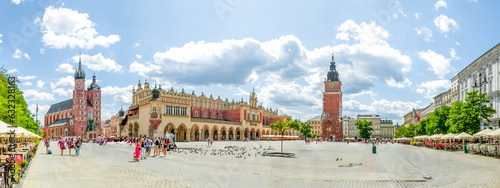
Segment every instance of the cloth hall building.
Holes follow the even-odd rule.
[[[132,89],[132,103],[127,111],[125,116],[118,116],[120,121],[117,132],[119,137],[126,136],[133,137],[137,137],[145,135],[151,137],[164,137],[168,133],[173,133],[177,141],[195,141],[204,140],[208,138],[215,140],[242,140],[244,137],[252,139],[261,139],[270,135],[278,135],[277,131],[271,131],[270,124],[279,120],[283,121],[288,116],[278,115],[278,110],[267,109],[258,104],[257,96],[254,91],[250,94],[248,102],[244,102],[242,98],[239,102],[223,100],[219,97],[215,98],[211,95],[207,96],[202,92],[199,96],[192,92],[191,94],[184,92],[183,88],[181,92],[176,92],[173,88],[166,90],[162,89],[161,85],[157,89],[156,84],[152,90],[146,80],[143,87],[139,81],[137,88]],[[298,131],[289,130],[284,133],[289,137],[298,135]]]

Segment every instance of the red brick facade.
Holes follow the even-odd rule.
[[[323,102],[322,125],[322,138],[330,138],[336,141],[341,141],[343,138],[343,132],[341,123],[342,111],[342,100],[341,83],[338,72],[336,71],[336,67],[333,54],[332,55],[332,60],[330,63],[330,69],[327,75],[327,79],[324,83]]]

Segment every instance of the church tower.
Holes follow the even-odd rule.
[[[82,70],[81,61],[81,51],[80,56],[78,68],[75,72],[74,78],[75,78],[74,84],[73,97],[73,118],[74,122],[73,127],[68,128],[69,135],[83,136],[83,132],[87,125],[87,118],[86,114],[87,104],[87,92],[85,89],[85,75],[86,77],[85,71]]]
[[[100,126],[101,120],[101,93],[100,86],[97,84],[95,72],[93,76],[92,82],[90,85],[87,89],[88,99],[87,112],[89,120],[92,119],[94,120],[94,124],[97,132],[96,136],[101,135],[101,124]]]
[[[341,124],[342,110],[342,97],[341,86],[342,84],[339,78],[339,75],[336,69],[336,65],[334,59],[334,54],[332,54],[332,60],[330,63],[330,69],[327,74],[327,78],[324,83],[325,87],[323,94],[323,103],[322,124],[322,128],[323,138],[330,138],[336,140],[343,140],[343,132]]]

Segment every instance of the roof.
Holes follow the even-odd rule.
[[[321,117],[319,116],[315,116],[317,117],[314,117],[306,121],[320,121],[321,119]]]
[[[480,61],[481,57],[485,56],[488,53],[494,49],[500,46],[500,43],[496,45],[490,49],[486,52],[484,53],[471,63],[466,67],[463,69],[452,78],[451,80],[454,80],[455,78],[459,78],[458,77],[461,73],[466,71],[467,70],[471,67],[472,67],[474,63]]]
[[[87,101],[87,107],[93,107],[92,103],[89,101]]]
[[[66,125],[69,121],[69,118],[65,118],[67,119],[61,119],[50,124],[45,128],[51,127],[62,126]]]
[[[103,121],[102,125],[103,123],[103,127],[110,127],[111,125],[111,120],[109,119],[104,121]]]
[[[54,104],[52,104],[47,112],[47,114],[53,113],[70,109],[72,109],[73,104],[73,100],[71,99],[70,99]]]

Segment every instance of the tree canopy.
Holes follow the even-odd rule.
[[[0,69],[0,120],[8,124],[15,126],[19,126],[24,128],[31,132],[36,133],[42,136],[44,134],[39,131],[39,122],[35,122],[34,115],[28,109],[28,105],[23,96],[23,92],[16,87],[22,82],[16,79],[14,88],[13,86],[12,88],[8,78],[12,76],[7,73],[7,70],[2,67]],[[12,119],[10,118],[16,116]],[[15,109],[12,108],[15,106]]]
[[[370,139],[372,132],[370,131],[373,131],[372,125],[372,121],[368,121],[365,119],[362,120],[364,121],[358,120],[356,121],[355,125],[356,125],[359,132],[360,139],[361,138],[366,139]]]
[[[287,117],[283,122],[279,120],[271,124],[270,126],[273,131],[277,131],[280,133],[281,137],[281,153],[283,153],[283,135],[286,130],[291,129],[299,130],[300,128],[300,126],[297,120],[291,120],[291,117]]]

